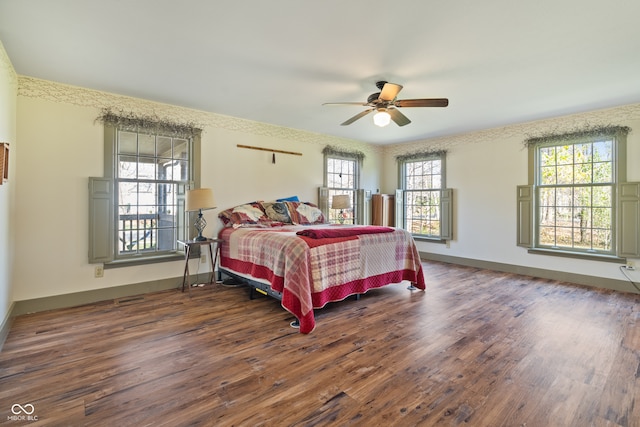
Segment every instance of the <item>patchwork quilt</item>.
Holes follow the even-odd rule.
[[[224,228],[220,233],[220,238],[224,240],[221,250],[220,264],[223,268],[269,282],[272,289],[282,293],[281,305],[299,319],[301,333],[309,333],[315,328],[313,309],[321,308],[329,302],[340,301],[351,295],[364,293],[369,289],[407,280],[420,289],[426,289],[418,251],[411,235],[406,230],[364,226],[341,226],[329,225],[299,226],[291,225],[271,228]],[[317,228],[321,233],[308,233]],[[316,237],[334,235],[339,237]]]

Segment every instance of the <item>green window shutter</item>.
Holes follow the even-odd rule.
[[[401,189],[396,189],[395,194],[395,210],[394,214],[395,226],[397,228],[404,228],[404,191]]]
[[[357,213],[356,224],[367,225],[371,224],[371,190],[357,189],[356,192]]]
[[[619,202],[618,206],[619,218],[618,224],[619,228],[618,232],[620,242],[618,255],[622,257],[640,257],[640,183],[620,183],[618,186]]]
[[[441,196],[440,207],[441,211],[440,226],[440,238],[443,240],[453,240],[453,189],[443,189],[441,192]]]
[[[88,256],[90,264],[103,263],[113,261],[114,245],[114,228],[113,224],[114,210],[113,211],[114,189],[113,180],[106,178],[89,177],[89,251]]]
[[[517,187],[517,245],[520,246],[530,248],[533,246],[533,198],[534,187],[530,185],[522,185]]]
[[[327,221],[329,220],[329,208],[330,204],[329,195],[329,189],[326,187],[318,187],[318,208],[321,210]]]

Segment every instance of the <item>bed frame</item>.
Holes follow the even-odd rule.
[[[221,280],[221,273],[233,279],[234,282],[239,282],[240,284],[248,286],[250,289],[250,299],[254,299],[255,293],[253,292],[257,292],[263,295],[269,296],[274,298],[281,302],[282,298],[282,293],[274,290],[268,284],[241,276],[222,267],[218,267],[218,273]]]
[[[279,301],[282,301],[282,293],[272,289],[270,285],[259,281],[254,280],[241,276],[222,267],[218,267],[218,281],[222,281],[222,275],[224,274],[230,278],[236,283],[249,287],[250,291],[249,299],[253,300],[256,292],[263,295],[271,297]],[[290,326],[294,328],[299,328],[299,321],[296,317],[295,321],[290,322]],[[411,291],[417,290],[413,283],[412,283],[406,288]],[[355,294],[354,296],[356,300],[360,300],[361,294]]]

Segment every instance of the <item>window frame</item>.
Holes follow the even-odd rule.
[[[148,129],[138,129],[134,130],[123,128],[110,123],[104,123],[104,178],[110,181],[111,188],[109,204],[111,213],[110,217],[109,232],[111,239],[108,243],[110,255],[104,256],[100,259],[93,259],[90,252],[90,262],[102,262],[106,268],[146,264],[178,260],[184,257],[181,247],[176,244],[175,249],[159,252],[146,252],[123,256],[118,253],[118,229],[117,222],[119,218],[117,186],[118,182],[117,172],[118,162],[117,144],[118,130],[161,136],[176,137],[167,132],[160,130]],[[201,137],[199,129],[192,135],[181,135],[177,136],[179,138],[188,140],[190,147],[190,154],[188,170],[189,177],[187,181],[180,180],[184,186],[184,190],[191,188],[200,188],[200,180]],[[176,236],[176,240],[193,238],[196,234],[191,225],[195,217],[195,213],[189,212],[183,216],[183,223],[178,225],[177,230],[184,230],[185,236]],[[95,246],[94,238],[90,230],[90,248]],[[104,254],[104,248],[99,251]]]
[[[437,242],[445,242],[452,239],[452,190],[447,188],[446,183],[446,151],[432,153],[425,153],[422,155],[413,155],[405,157],[401,156],[398,157],[398,175],[399,189],[396,193],[396,226],[404,229],[411,233],[414,239]],[[407,198],[408,192],[419,191],[426,191],[439,192],[439,216],[438,220],[439,224],[439,234],[422,234],[414,233],[407,228]],[[417,190],[407,190],[407,164],[428,161],[440,160],[440,187]]]
[[[184,195],[189,188],[192,174],[192,138],[174,137],[156,132],[135,131],[116,128],[116,139],[114,177],[115,214],[114,219],[116,235],[114,256],[114,260],[125,260],[140,257],[154,257],[175,253],[178,249],[177,240],[184,240],[187,236],[186,223],[184,213]],[[174,143],[178,140],[184,141],[186,145],[186,173],[184,179],[177,179],[173,176],[169,179],[161,179],[158,170],[161,160],[174,160],[173,153]],[[160,187],[173,186],[175,204],[171,203],[174,211],[171,215],[171,226],[164,228],[160,226],[162,212],[160,207],[168,205],[160,203]],[[136,195],[135,214],[123,214],[122,196],[121,190],[127,187],[135,187],[134,195]],[[160,138],[170,138],[172,150],[170,159],[164,158],[156,151]],[[135,139],[135,153],[122,152],[125,133]],[[135,165],[136,170],[133,177],[122,173],[122,163],[125,158],[129,159],[131,164]],[[153,145],[153,155],[142,153],[139,148],[144,139],[151,140]],[[153,188],[153,203],[144,203],[141,199],[144,193],[143,187]],[[149,241],[153,243],[154,229],[156,242],[155,247],[149,250],[139,248],[139,241],[147,242],[147,235],[151,235]],[[144,163],[153,165],[153,177],[144,177],[140,172],[140,168]],[[141,230],[139,224],[142,214],[139,209],[153,205],[153,213],[142,219],[144,225]],[[126,223],[124,216],[129,216],[129,225],[138,224],[134,229],[130,228],[128,234],[123,227]],[[129,240],[129,250],[125,250],[127,233]],[[167,245],[165,250],[160,248],[162,242]],[[141,232],[147,231],[141,240],[139,237]],[[155,219],[155,226],[147,227],[149,221],[153,224]]]
[[[534,139],[527,141],[528,151],[528,177],[529,185],[523,186],[518,186],[518,245],[528,248],[528,252],[550,255],[593,260],[616,262],[624,262],[624,258],[620,254],[623,241],[623,223],[620,212],[620,186],[626,184],[627,146],[626,134],[629,128],[615,128],[611,131],[593,132],[577,132],[569,134],[544,137],[539,140]],[[556,247],[540,244],[539,240],[540,230],[540,189],[539,180],[540,169],[539,148],[597,142],[612,140],[612,182],[606,185],[611,185],[612,191],[611,210],[611,251],[575,249],[563,246]],[[530,227],[528,225],[527,214],[531,217]],[[588,187],[600,185],[592,183]]]
[[[331,200],[334,195],[347,194],[351,195],[352,208],[351,209],[351,218],[343,222],[347,224],[356,224],[358,221],[360,207],[358,197],[358,189],[360,188],[361,172],[362,167],[361,163],[361,159],[357,154],[343,153],[338,154],[334,153],[324,153],[324,162],[323,185],[326,190],[327,205],[327,222],[334,224],[340,222],[334,214],[336,214],[335,209],[331,209]],[[354,188],[340,187],[329,187],[329,160],[335,160],[352,162],[354,166],[353,174],[354,178]]]

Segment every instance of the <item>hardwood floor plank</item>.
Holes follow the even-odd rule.
[[[216,285],[192,289],[192,297],[175,289],[130,298],[16,317],[0,356],[0,423],[4,423],[13,403],[34,405],[39,425],[142,426],[146,425],[257,426],[389,425],[456,426],[601,426],[634,427],[640,424],[640,405],[636,405],[640,374],[640,296],[582,287],[553,281],[433,262],[424,262],[427,291],[408,291],[403,283],[369,291],[358,300],[351,298],[316,311],[316,331],[304,336],[288,325],[293,318],[273,298],[248,299],[247,288]]]

